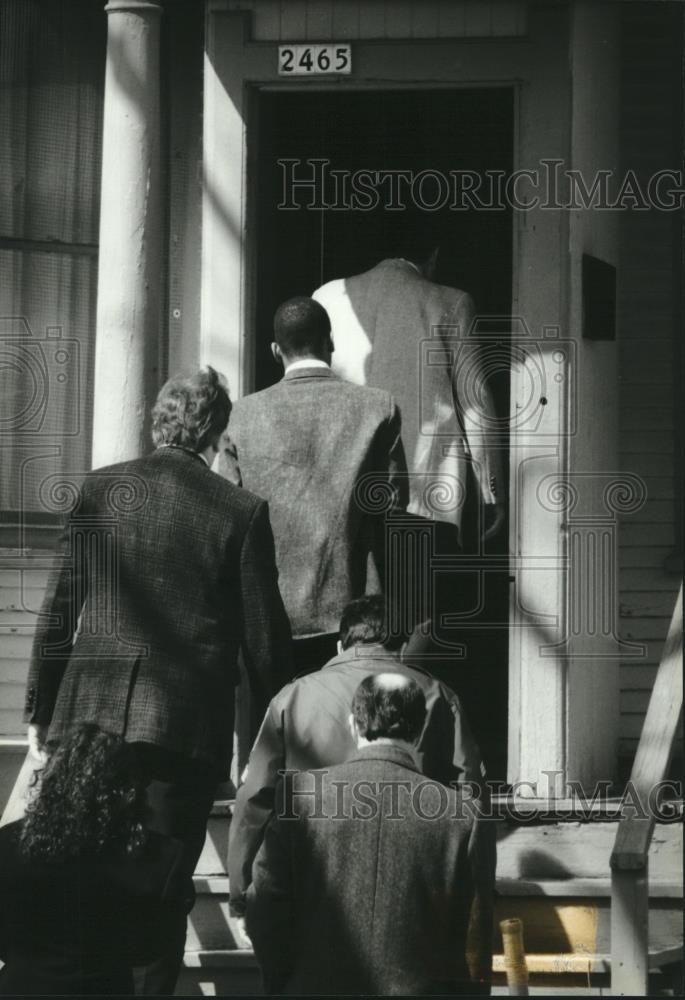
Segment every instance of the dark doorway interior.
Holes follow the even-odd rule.
[[[471,171],[483,178],[478,197],[486,199],[494,177],[509,175],[513,168],[513,91],[509,87],[484,89],[272,92],[255,93],[249,151],[255,167],[250,219],[255,228],[255,389],[271,385],[282,374],[270,356],[272,314],[279,303],[293,295],[309,294],[325,281],[362,272],[393,253],[388,238],[395,238],[401,213],[387,208],[387,186],[382,189],[378,206],[368,211],[346,207],[330,171],[337,171],[434,171],[448,179],[451,195],[445,207],[431,214],[442,237],[437,281],[469,291],[480,314],[507,316],[511,310],[512,220],[509,209],[486,211],[471,207],[453,209],[451,171]],[[462,695],[492,778],[504,780],[506,772],[508,643],[507,639],[508,583],[505,573],[486,574],[486,610],[476,629],[465,634],[467,658],[453,664],[445,680]],[[339,207],[312,208],[313,189],[283,190],[290,171],[299,178],[313,176],[312,159],[327,159],[324,201]],[[499,370],[490,381],[500,417],[508,413],[509,373]],[[487,549],[494,554],[507,552],[507,529]],[[425,201],[436,198],[437,187],[426,182]],[[284,167],[279,160],[297,160],[295,167]],[[297,209],[278,207],[294,198]],[[412,202],[405,186],[401,201]],[[456,194],[457,202],[468,205],[468,199]]]

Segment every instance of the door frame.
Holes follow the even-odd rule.
[[[253,349],[257,334],[256,325],[257,273],[256,266],[257,251],[256,214],[259,179],[256,167],[260,154],[259,143],[259,97],[265,93],[302,93],[313,92],[332,94],[339,92],[340,87],[329,84],[310,84],[287,80],[282,84],[247,84],[246,106],[247,162],[245,185],[246,206],[245,291],[243,322],[245,332],[244,349],[240,372],[240,396],[255,391],[256,385],[255,353]],[[429,82],[414,81],[407,84],[396,82],[388,87],[365,81],[356,81],[344,88],[346,92],[360,93],[364,91],[378,93],[429,91],[450,93],[477,89],[510,90],[512,94],[512,139],[514,150],[517,144],[517,87],[490,81],[482,87],[466,83],[436,85]],[[509,295],[512,302],[516,268],[516,244],[512,222],[511,266]]]
[[[277,42],[255,42],[250,37],[250,14],[220,9],[215,2],[207,12],[205,67],[201,321],[201,360],[227,373],[232,393],[245,392],[254,360],[250,317],[254,315],[254,221],[248,216],[248,196],[254,173],[248,132],[251,96],[256,88],[304,90],[514,87],[514,169],[531,168],[550,155],[569,161],[571,88],[568,61],[568,12],[560,6],[537,8],[527,36],[514,38],[363,40],[353,43],[354,76],[330,83],[283,81],[277,74]],[[509,782],[542,782],[547,771],[565,772],[567,759],[566,654],[548,651],[564,633],[566,617],[566,538],[560,509],[540,509],[534,490],[543,477],[563,475],[569,465],[566,438],[570,405],[566,378],[560,386],[550,380],[547,387],[546,434],[520,429],[511,445],[510,545],[512,574],[509,655]],[[565,330],[569,309],[568,265],[569,222],[567,212],[539,208],[515,214],[512,248],[512,314],[524,318],[532,354],[544,368],[560,330]],[[511,374],[511,415],[530,394],[531,371],[526,361]]]

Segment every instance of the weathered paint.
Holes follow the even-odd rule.
[[[249,392],[253,385],[254,281],[251,264],[255,250],[248,210],[251,148],[250,87],[284,85],[277,75],[275,46],[251,41],[249,17],[222,8],[209,10],[205,72],[202,329],[201,357],[227,373],[232,391]],[[562,769],[565,761],[564,657],[542,655],[540,646],[557,640],[563,620],[563,542],[559,512],[530,512],[540,478],[564,470],[565,454],[556,441],[566,409],[566,387],[550,379],[544,435],[517,435],[512,456],[516,503],[513,508],[514,554],[528,560],[519,568],[515,590],[517,605],[511,645],[510,776],[538,782],[543,771]],[[402,86],[445,86],[512,85],[517,91],[516,167],[536,167],[546,155],[565,156],[570,136],[568,119],[569,75],[566,59],[567,13],[560,7],[538,9],[526,38],[433,43],[424,39],[356,42],[354,76],[328,86],[385,89]],[[565,315],[565,283],[559,264],[567,244],[567,229],[562,211],[538,210],[521,214],[515,236],[514,310],[523,317],[537,343],[544,326],[561,325]],[[530,372],[522,369],[513,376],[513,404],[529,394]]]
[[[159,4],[139,2],[108,4],[108,33],[105,90],[103,157],[100,223],[100,258],[97,308],[92,466],[96,467],[142,455],[149,447],[149,410],[158,386],[159,374],[162,233],[161,229],[159,65]]]

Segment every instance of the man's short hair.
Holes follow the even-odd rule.
[[[212,367],[208,366],[192,376],[175,376],[168,380],[160,391],[152,411],[152,438],[156,447],[175,445],[197,452],[203,451],[214,437],[223,433],[228,423],[232,406],[224,379]]]
[[[320,356],[325,350],[331,330],[330,319],[324,307],[313,299],[306,297],[295,297],[281,304],[276,311],[274,318],[274,333],[275,341],[283,353],[288,357]]]
[[[423,692],[415,681],[401,674],[384,673],[369,675],[358,686],[353,696],[352,712],[359,734],[367,740],[372,741],[381,738],[399,739],[412,743],[417,743],[425,724],[426,704]],[[395,677],[397,683],[391,683]]]
[[[339,632],[341,645],[344,650],[359,644],[381,644],[389,650],[395,650],[401,646],[404,636],[390,633],[386,602],[382,595],[367,595],[349,602],[343,611]]]

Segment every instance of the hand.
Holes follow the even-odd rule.
[[[504,503],[485,505],[486,519],[491,523],[484,529],[482,537],[484,542],[497,535],[502,528],[506,518],[506,509]]]
[[[45,725],[30,724],[28,727],[28,737],[29,751],[32,757],[43,765],[47,762],[48,756],[45,747],[49,727]]]

